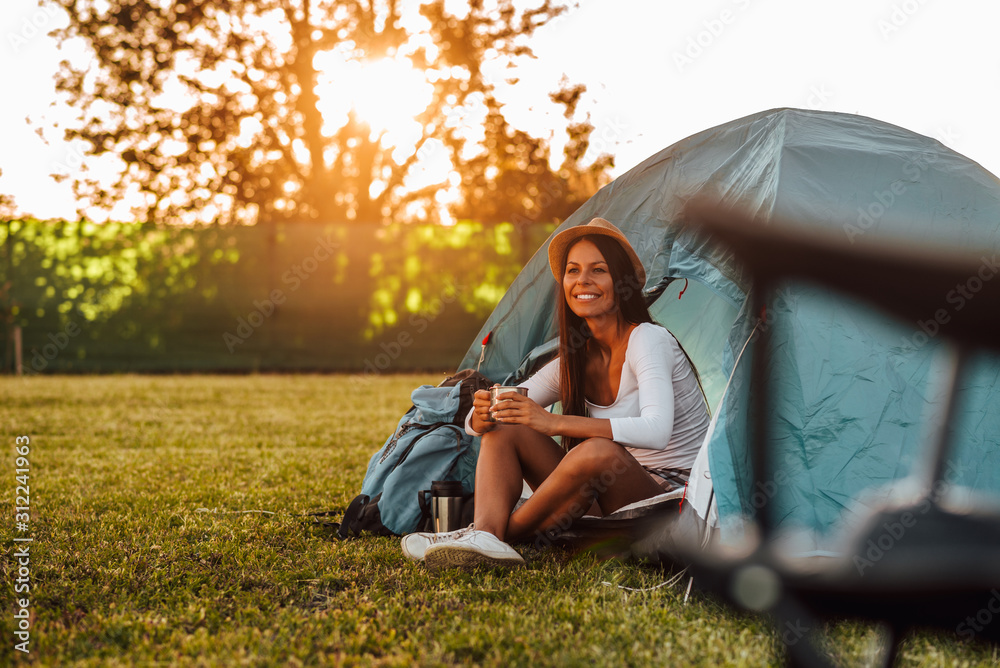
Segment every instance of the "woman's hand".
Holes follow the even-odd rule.
[[[552,414],[528,397],[514,392],[505,392],[497,396],[497,404],[493,414],[499,424],[520,424],[528,426],[540,433],[550,436],[556,435],[556,425],[557,417]]]
[[[489,408],[491,399],[489,390],[478,390],[474,394],[472,418],[471,419],[471,426],[474,431],[480,434],[490,431],[496,427],[496,423],[489,420]]]

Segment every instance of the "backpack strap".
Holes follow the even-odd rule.
[[[432,515],[430,505],[428,498],[431,494],[431,490],[419,490],[417,493],[418,503],[421,514],[418,524],[418,530],[429,531],[433,531]]]
[[[487,389],[492,385],[492,381],[475,370],[467,369],[461,371],[442,382],[439,387],[453,386],[461,383],[460,394],[460,403],[452,423],[464,428],[465,420],[473,404],[475,391],[483,389]]]

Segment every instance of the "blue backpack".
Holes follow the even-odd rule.
[[[342,538],[367,532],[379,535],[403,535],[416,531],[429,529],[430,519],[426,498],[433,481],[459,481],[468,499],[473,494],[476,463],[479,450],[479,439],[468,435],[464,428],[465,419],[472,406],[474,391],[487,388],[493,383],[472,369],[457,373],[438,386],[423,385],[411,393],[413,405],[400,420],[395,430],[379,451],[372,456],[362,486],[361,494],[350,503],[339,526],[338,535]],[[472,503],[466,502],[465,508],[471,523]]]

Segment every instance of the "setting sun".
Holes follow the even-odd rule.
[[[416,119],[432,102],[434,88],[426,73],[413,68],[409,60],[401,56],[383,58],[376,60],[355,60],[336,50],[317,54],[313,60],[318,73],[316,88],[319,110],[323,117],[323,133],[330,137],[346,124],[352,111],[358,120],[366,123],[370,129],[369,140],[378,142],[396,164],[402,164],[414,154],[425,130]],[[447,205],[457,199],[459,176],[453,169],[447,151],[439,139],[431,137],[423,144],[418,157],[404,181],[404,186],[410,191],[431,186],[439,187],[433,202],[439,222],[446,224],[454,222]],[[376,196],[385,185],[377,179],[371,183],[370,195]],[[465,113],[454,114],[450,122],[464,122]]]
[[[335,50],[317,54],[314,63],[319,73],[316,90],[324,123],[324,131],[331,135],[348,122],[348,114],[353,109],[358,119],[366,122],[371,129],[372,140],[378,138],[383,148],[394,148],[393,159],[399,162],[410,155],[421,135],[422,128],[415,119],[432,101],[433,87],[422,72],[415,70],[404,57],[388,57],[372,61],[349,60]]]

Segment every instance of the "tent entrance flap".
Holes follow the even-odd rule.
[[[727,344],[729,334],[738,315],[738,311],[728,302],[697,280],[678,279],[671,282],[650,307],[652,318],[672,332],[690,357],[701,378],[708,404],[713,410],[721,398],[729,373],[722,368],[723,358],[719,353]]]

